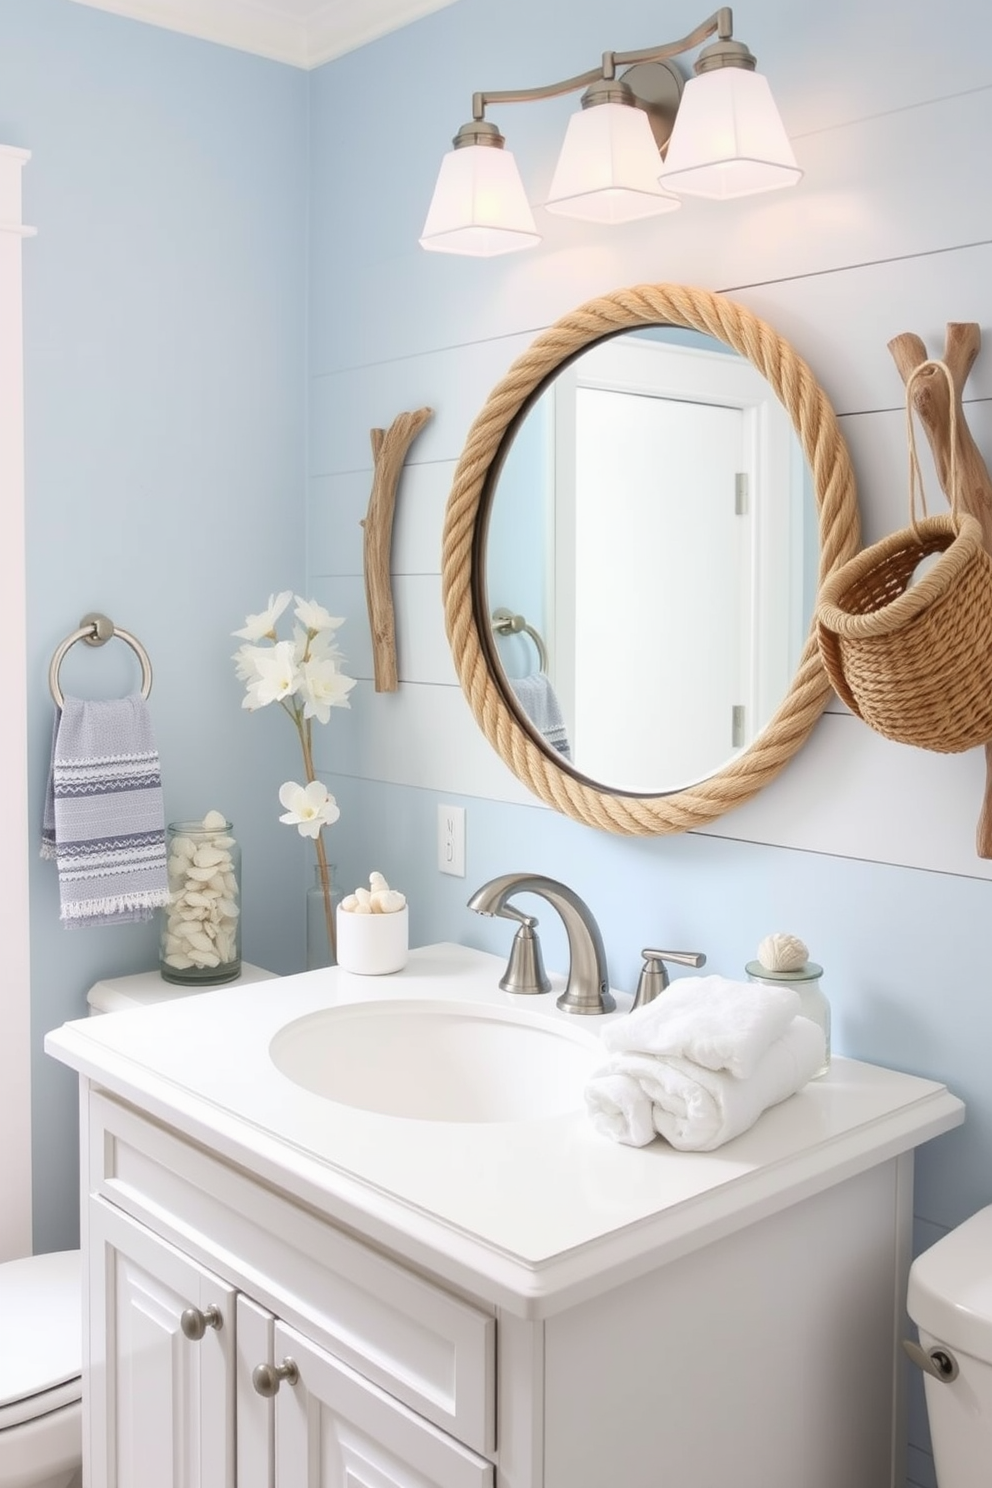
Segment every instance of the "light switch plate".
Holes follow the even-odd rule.
[[[439,804],[437,810],[437,846],[439,871],[454,876],[465,877],[465,808],[451,805]]]

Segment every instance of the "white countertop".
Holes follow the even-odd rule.
[[[660,1140],[638,1150],[613,1143],[595,1132],[583,1111],[538,1120],[484,1124],[405,1120],[337,1104],[301,1088],[279,1072],[268,1055],[270,1041],[288,1022],[321,1009],[360,1001],[445,999],[514,1006],[566,1021],[596,1041],[604,1020],[560,1013],[553,1004],[562,980],[545,997],[513,997],[497,989],[505,959],[447,943],[412,951],[405,971],[384,977],[357,977],[337,968],[213,991],[209,995],[69,1023],[47,1036],[45,1050],[98,1085],[402,1255],[436,1269],[439,1251],[453,1280],[478,1288],[481,1277],[492,1300],[550,1309],[580,1295],[592,1278],[613,1272],[618,1280],[672,1257],[900,1153],[960,1124],[965,1108],[942,1084],[837,1057],[827,1075],[763,1115],[751,1130],[711,1154],[680,1153]],[[621,1018],[630,999],[618,995]]]

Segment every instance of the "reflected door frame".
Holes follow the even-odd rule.
[[[548,548],[555,564],[549,574],[549,634],[553,681],[567,721],[573,719],[577,659],[574,646],[576,532],[574,520],[576,401],[580,389],[589,388],[737,410],[742,420],[741,474],[745,476],[744,515],[749,528],[740,579],[746,614],[741,627],[744,725],[735,745],[711,768],[718,768],[751,743],[760,729],[754,722],[769,720],[790,687],[804,636],[802,577],[802,504],[793,493],[801,457],[790,417],[762,375],[751,364],[731,351],[678,344],[641,334],[614,338],[588,350],[554,380],[554,537]],[[665,789],[676,789],[689,781],[665,782]]]

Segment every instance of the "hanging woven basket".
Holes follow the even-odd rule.
[[[910,526],[863,551],[839,569],[822,585],[815,620],[820,651],[829,679],[842,700],[873,729],[891,740],[943,753],[960,752],[992,740],[992,559],[984,548],[979,521],[959,509],[955,470],[950,477],[952,511],[948,515],[915,517],[915,494],[920,480],[910,415]],[[917,566],[931,555],[940,555],[927,572],[914,582]],[[956,443],[953,387],[951,450]]]

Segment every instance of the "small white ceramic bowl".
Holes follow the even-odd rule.
[[[383,914],[362,914],[338,908],[336,917],[337,931],[337,962],[343,970],[362,975],[383,975],[401,970],[406,964],[408,952],[408,907],[404,906],[400,911]]]

